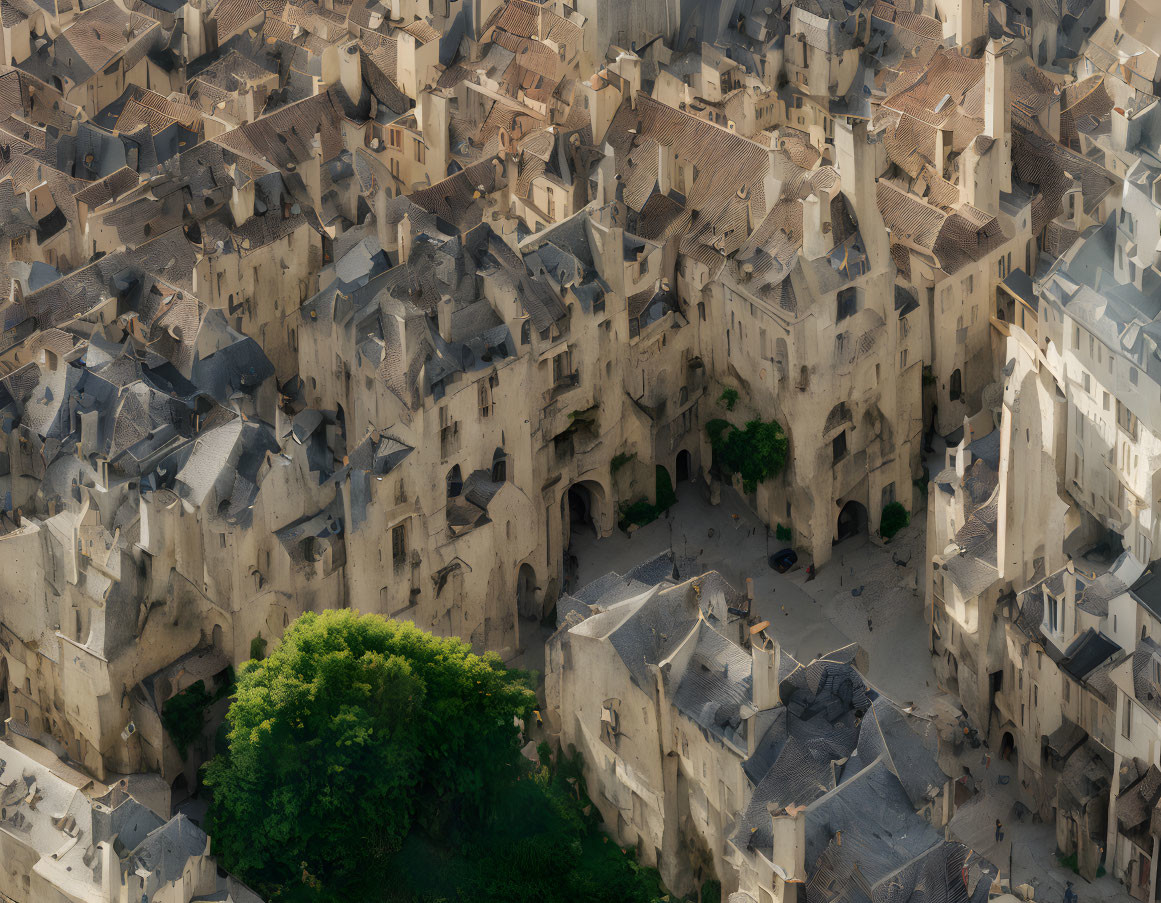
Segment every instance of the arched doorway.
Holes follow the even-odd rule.
[[[868,529],[869,517],[867,510],[864,505],[853,499],[844,504],[839,513],[836,528],[835,540],[836,544],[854,536],[865,535]]]
[[[588,528],[596,535],[600,535],[596,525],[596,516],[593,495],[586,484],[579,483],[570,487],[567,492],[565,498],[566,507],[564,512],[567,516],[570,539],[574,531],[583,528]]]
[[[1018,750],[1013,735],[1011,731],[1005,731],[1002,737],[1000,748],[1000,758],[1005,761],[1010,761],[1015,766],[1018,762]]]
[[[570,486],[561,497],[561,527],[562,537],[560,573],[565,591],[570,590],[574,585],[579,565],[578,559],[572,550],[576,538],[583,536],[597,538],[601,535],[602,511],[605,496],[603,488],[593,481],[582,481]]]
[[[687,482],[693,480],[692,456],[688,450],[683,449],[677,453],[675,467],[676,479],[677,483]]]
[[[526,563],[520,566],[517,578],[517,599],[519,616],[527,618],[539,618],[541,613],[536,597],[536,579],[534,569]]]

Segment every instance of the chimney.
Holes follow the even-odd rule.
[[[446,294],[441,297],[437,310],[438,332],[445,342],[451,342],[452,326],[453,300],[451,296]]]
[[[339,64],[339,79],[345,92],[352,102],[358,102],[362,92],[363,81],[359,48],[356,42],[352,41],[346,45],[338,48]]]
[[[834,129],[836,165],[840,175],[842,190],[851,201],[858,223],[860,234],[865,242],[871,270],[880,272],[888,266],[889,248],[886,228],[879,210],[877,198],[877,178],[882,170],[880,154],[884,151],[881,136],[869,137],[866,122],[836,116]]]
[[[945,179],[948,177],[948,159],[953,149],[954,130],[941,128],[936,130],[936,142],[935,155],[938,174]]]
[[[433,182],[438,181],[446,174],[449,160],[449,140],[450,112],[448,98],[442,94],[431,91],[423,91],[418,100],[417,117],[426,147],[425,161]]]
[[[986,35],[987,13],[985,6],[980,0],[959,0],[959,6],[954,15],[956,30],[957,43],[961,46],[969,49],[973,55],[977,52]]]
[[[658,148],[658,183],[660,194],[665,195],[672,189],[672,172],[675,164],[674,157],[674,152],[672,148],[659,143]]]
[[[801,885],[806,881],[805,858],[805,806],[792,806],[784,809],[771,809],[773,841],[772,850],[772,864],[775,872],[786,884]],[[795,899],[796,894],[789,893],[781,898],[785,901]]]
[[[830,205],[815,193],[802,200],[803,208],[803,254],[807,260],[816,260],[826,255],[833,245],[829,227]]]
[[[751,647],[752,657],[751,668],[753,705],[759,711],[765,711],[781,705],[780,692],[780,663],[781,655],[780,644],[764,633],[752,639]]]
[[[1007,60],[999,43],[989,39],[985,54],[985,88],[984,109],[985,123],[984,134],[992,138],[999,146],[999,154],[995,164],[998,168],[1000,192],[1011,192],[1011,117],[1008,85]]]
[[[642,80],[642,61],[636,54],[630,51],[622,51],[613,65],[615,71],[627,81],[631,102],[631,107],[636,110],[637,94],[641,90]]]

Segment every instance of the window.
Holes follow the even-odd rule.
[[[1049,626],[1050,632],[1055,633],[1059,632],[1058,631],[1059,602],[1055,597],[1048,595],[1049,609]]]
[[[960,369],[957,369],[952,372],[950,379],[949,397],[951,401],[958,401],[962,396],[962,374]]]
[[[393,128],[389,130],[389,143],[390,147],[399,149],[402,148],[402,130],[397,128]]]
[[[647,255],[643,255],[639,264],[639,275],[644,276],[648,274],[649,270],[649,260]]]
[[[553,377],[554,385],[561,385],[565,383],[572,382],[574,375],[571,368],[571,353],[568,349],[554,356],[553,361]]]
[[[1088,372],[1084,372],[1082,375],[1082,379],[1083,387],[1085,393],[1090,393],[1091,388],[1090,385],[1090,376]]]
[[[520,340],[522,345],[526,345],[530,344],[531,338],[531,321],[526,319],[522,324],[521,329],[521,338]]]
[[[1119,399],[1116,404],[1118,427],[1130,436],[1134,441],[1137,439],[1138,427],[1138,420]]]
[[[446,479],[446,494],[449,499],[457,497],[461,494],[463,484],[459,465],[454,465],[448,473]]]
[[[835,436],[832,442],[833,463],[837,464],[847,456],[847,442],[846,431],[844,430]]]
[[[837,299],[837,308],[836,323],[856,313],[857,309],[857,290],[852,287],[841,290],[838,294]]]
[[[900,370],[906,369],[907,365],[908,355],[908,351],[905,349],[900,352]]]
[[[417,163],[425,163],[425,147],[423,141],[417,137],[414,141],[414,156]]]
[[[441,455],[445,459],[459,450],[458,431],[458,421],[452,420],[446,406],[440,409],[440,421]]]
[[[1152,665],[1153,683],[1156,685],[1161,686],[1161,659],[1154,657],[1152,660]]]
[[[1079,350],[1080,346],[1080,330],[1079,326],[1074,326],[1074,330],[1073,345],[1074,350]]]
[[[1127,740],[1131,740],[1133,707],[1132,699],[1127,695],[1125,695],[1122,719],[1122,736]]]
[[[392,539],[392,559],[394,568],[396,573],[405,567],[407,556],[406,524],[399,524],[392,529],[391,537]]]
[[[1110,410],[1110,396],[1108,392],[1103,392],[1103,410],[1108,411]]]
[[[478,388],[478,403],[480,418],[484,419],[488,418],[491,412],[492,405],[490,397],[489,385],[485,382],[481,381]]]

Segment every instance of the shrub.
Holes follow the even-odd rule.
[[[880,536],[885,540],[889,540],[909,524],[910,516],[905,507],[900,502],[891,502],[883,508],[879,532]]]
[[[739,392],[735,389],[731,387],[727,387],[722,392],[718,399],[718,403],[723,406],[729,411],[733,411],[736,404],[739,399]]]
[[[204,727],[206,710],[214,699],[207,690],[203,681],[199,680],[163,703],[162,722],[183,759],[187,757],[188,749],[200,736]]]
[[[636,453],[619,453],[613,457],[610,465],[611,473],[614,475],[624,466],[636,458]]]
[[[260,633],[250,641],[250,659],[255,660],[261,660],[265,658],[267,643],[266,639]]]
[[[775,534],[776,539],[780,542],[790,543],[792,540],[792,531],[790,527],[780,523],[776,525]]]
[[[655,480],[655,487],[656,507],[659,514],[673,505],[677,500],[668,471],[664,466],[658,465],[656,469]]]
[[[714,419],[705,424],[713,452],[713,467],[721,474],[729,478],[738,473],[742,476],[744,492],[751,493],[756,490],[757,484],[775,476],[784,468],[788,455],[788,439],[778,422],[755,419],[747,422],[744,429],[740,430],[721,419]]]

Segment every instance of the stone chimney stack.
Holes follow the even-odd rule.
[[[830,202],[816,193],[813,193],[802,201],[803,207],[803,253],[807,260],[816,260],[826,255],[834,245],[833,236],[830,227]]]
[[[866,123],[836,116],[834,132],[837,168],[840,174],[842,190],[852,202],[871,265],[874,270],[879,271],[888,266],[889,248],[886,228],[879,210],[877,198],[877,179],[883,168],[881,164],[882,140],[869,136]]]
[[[805,862],[805,818],[806,806],[793,806],[782,809],[771,809],[773,841],[772,848],[772,864],[775,872],[786,884],[786,893],[781,899],[787,903],[798,899],[797,888],[805,886],[806,875]]]
[[[994,40],[989,40],[985,53],[985,85],[984,112],[985,122],[984,133],[998,144],[998,156],[994,156],[1000,192],[1011,192],[1011,114],[1008,93],[1008,80],[1007,61],[1000,44]]]
[[[781,705],[780,692],[780,665],[781,653],[780,644],[763,632],[752,639],[751,649],[752,655],[752,692],[754,707],[759,711],[764,711]]]

